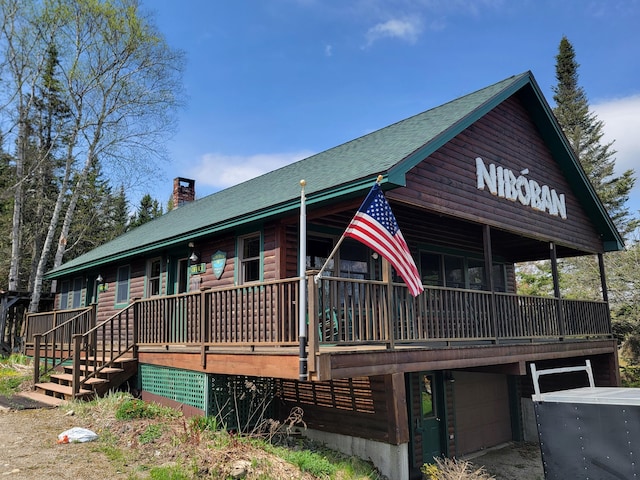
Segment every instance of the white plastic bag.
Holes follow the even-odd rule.
[[[57,443],[80,443],[92,441],[98,438],[98,435],[94,432],[90,430],[84,428],[78,427],[74,427],[59,434]]]

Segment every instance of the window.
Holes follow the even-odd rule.
[[[129,284],[130,270],[129,266],[122,266],[117,269],[116,292],[116,298],[115,300],[116,304],[123,304],[128,303],[129,297]]]
[[[438,286],[453,288],[484,290],[489,290],[489,285],[485,270],[484,260],[477,258],[428,252],[421,252],[419,269],[421,273],[422,280],[425,285]],[[494,263],[492,270],[494,291],[506,292],[506,264]]]
[[[74,279],[73,283],[72,302],[72,308],[78,308],[82,306],[83,279],[80,277]]]
[[[261,260],[260,256],[261,252],[261,244],[260,233],[239,238],[239,283],[245,283],[260,281],[260,272]]]
[[[356,279],[369,279],[369,261],[370,257],[368,247],[357,241],[350,239],[345,239],[340,248],[340,277]]]
[[[426,285],[437,286],[444,286],[444,276],[442,270],[441,260],[442,256],[434,253],[422,252],[420,255],[420,259],[422,283]]]
[[[488,281],[485,277],[485,272],[484,263],[482,260],[474,259],[468,259],[468,268],[469,288],[477,290],[488,290],[489,288]]]
[[[68,309],[70,282],[67,280],[61,282],[60,290],[59,309]]]
[[[155,296],[160,295],[161,291],[161,284],[162,264],[160,258],[156,258],[149,261],[147,267],[147,297]]]
[[[324,265],[333,248],[333,239],[329,237],[323,237],[307,236],[307,248],[306,269],[320,270]],[[334,260],[331,259],[325,270],[325,274],[331,276],[334,269]]]
[[[464,265],[464,259],[460,257],[445,255],[444,257],[445,279],[445,286],[453,288],[465,288],[466,286],[465,270]]]

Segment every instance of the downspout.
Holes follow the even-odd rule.
[[[299,247],[299,272],[300,278],[299,283],[299,341],[300,345],[299,356],[299,381],[308,381],[307,335],[307,315],[306,274],[306,246],[307,242],[306,235],[306,201],[304,189],[307,182],[304,179],[300,181],[301,193]]]

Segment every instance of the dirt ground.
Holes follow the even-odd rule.
[[[0,410],[0,477],[12,480],[72,480],[98,478],[126,479],[127,475],[116,470],[104,454],[97,452],[91,443],[57,444],[58,434],[78,425],[76,418],[59,409],[29,409],[25,410],[13,411]]]
[[[478,466],[484,466],[486,471],[495,477],[496,480],[544,480],[544,474],[540,450],[538,444],[528,443],[513,443],[497,448],[491,449],[480,455],[473,455],[467,460]]]
[[[74,415],[69,414],[69,408],[44,408],[17,410],[10,410],[0,407],[0,478],[11,480],[70,480],[103,478],[114,479],[124,479],[131,478],[133,466],[127,465],[120,471],[93,442],[68,444],[57,444],[59,434],[73,427],[84,427],[100,432],[100,424],[92,425]],[[498,480],[543,480],[544,476],[538,446],[531,444],[512,444],[503,448],[490,450],[483,454],[469,459],[476,466],[482,465]],[[302,478],[283,470],[276,478]],[[159,450],[154,454],[167,455]],[[162,459],[157,463],[162,464]]]

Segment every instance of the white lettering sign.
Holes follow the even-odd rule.
[[[563,219],[567,218],[565,195],[559,194],[553,189],[546,185],[541,185],[534,180],[524,177],[528,173],[528,169],[522,171],[517,177],[511,170],[492,164],[486,165],[481,157],[476,157],[477,188],[481,190],[488,189],[491,194],[513,201],[517,201],[538,211],[547,212],[551,215],[559,216]]]

